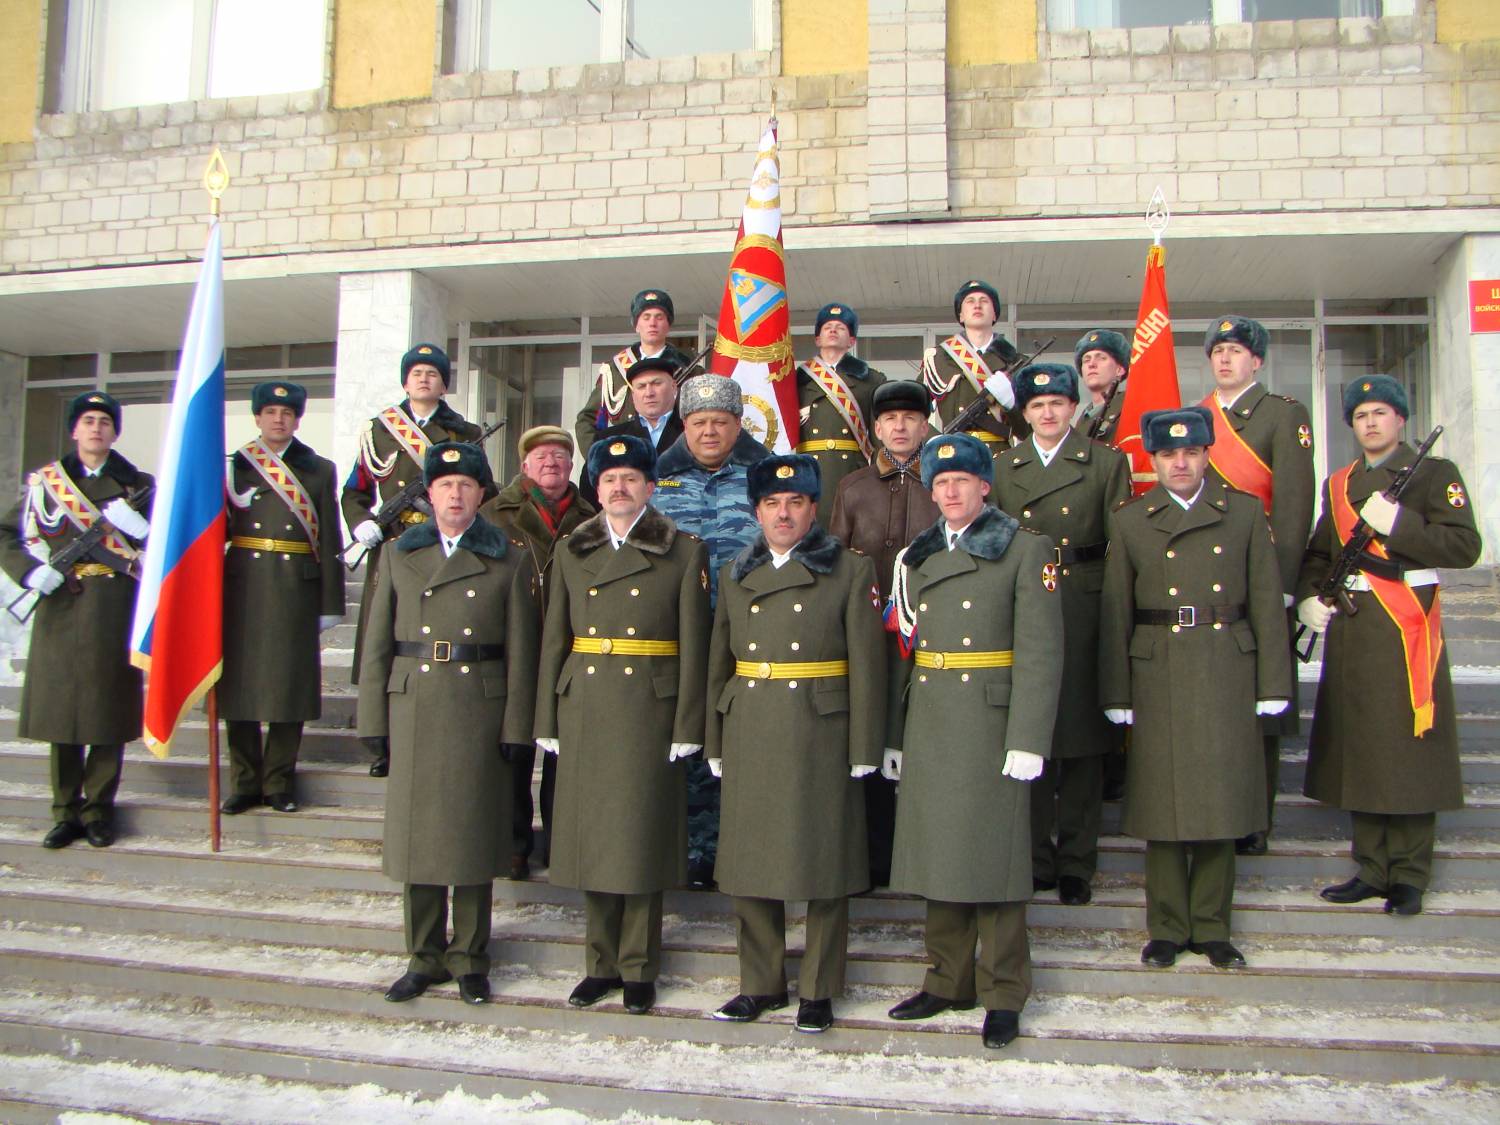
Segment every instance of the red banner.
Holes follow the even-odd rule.
[[[1141,440],[1141,417],[1149,411],[1180,408],[1181,404],[1164,270],[1164,248],[1154,244],[1148,252],[1142,293],[1132,347],[1125,397],[1116,431],[1116,446],[1130,457],[1132,469],[1132,487],[1136,495],[1142,495],[1156,484],[1157,477],[1149,455],[1145,452]]]
[[[1500,278],[1487,280],[1470,280],[1469,285],[1471,334],[1500,332]]]

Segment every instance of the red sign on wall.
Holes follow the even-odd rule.
[[[1470,280],[1469,285],[1471,334],[1500,332],[1500,279]]]

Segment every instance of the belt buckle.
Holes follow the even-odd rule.
[[[452,645],[450,641],[438,641],[433,643],[433,661],[442,663],[450,662]]]
[[[1060,568],[1063,564],[1062,551],[1061,547],[1054,547],[1053,550],[1055,563]]]
[[[1177,608],[1177,625],[1180,627],[1195,627],[1196,623],[1196,608],[1193,606],[1181,606]]]

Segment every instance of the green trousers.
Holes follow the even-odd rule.
[[[231,790],[235,795],[266,796],[291,793],[295,769],[303,728],[303,722],[274,722],[266,724],[267,732],[263,745],[261,723],[254,721],[226,720],[231,772]]]
[[[1054,881],[1063,876],[1074,876],[1090,882],[1097,868],[1097,845],[1102,814],[1105,755],[1046,760],[1042,775],[1030,784],[1033,875],[1037,880]]]
[[[1267,824],[1266,829],[1268,836],[1274,824],[1276,796],[1279,786],[1281,735],[1263,734],[1263,741],[1266,781],[1267,811]]]
[[[661,892],[628,895],[585,891],[586,941],[586,974],[593,977],[618,978],[632,982],[651,982],[657,979],[661,961],[663,896]]]
[[[1031,991],[1031,968],[1024,902],[956,903],[928,900],[926,907],[925,944],[930,966],[923,983],[923,990],[968,1007],[978,1000],[987,1011],[1001,1010],[1021,1011]]]
[[[403,889],[406,950],[409,955],[408,971],[441,978],[445,972],[456,977],[469,974],[488,974],[490,967],[488,948],[491,931],[492,882],[451,887],[453,931],[451,941],[447,936],[450,888],[440,885],[406,884]]]
[[[742,993],[749,995],[777,995],[788,990],[785,969],[785,902],[778,900],[736,897],[732,899],[737,925],[737,941]],[[830,999],[843,992],[847,957],[848,897],[809,901],[807,910],[805,948],[799,972],[799,997],[806,1000]]]
[[[1235,873],[1235,856],[1233,840],[1193,841],[1147,841],[1145,866],[1148,933],[1151,939],[1163,939],[1182,945],[1198,942],[1229,940]]]
[[[1435,844],[1436,813],[1406,814],[1385,814],[1353,812],[1351,854],[1358,867],[1358,877],[1371,886],[1384,890],[1397,882],[1425,891],[1429,885]]]
[[[53,743],[51,747],[50,768],[52,791],[52,815],[55,823],[70,822],[85,824],[112,819],[115,799],[121,776],[124,748],[122,744],[88,746],[86,755],[83,745]]]

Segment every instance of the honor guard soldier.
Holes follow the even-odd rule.
[[[767,457],[749,469],[749,491],[761,532],[721,574],[709,663],[710,714],[706,751],[710,764],[723,777],[723,807],[716,877],[735,909],[741,992],[714,1013],[716,1019],[743,1022],[787,1004],[785,965],[785,901],[807,899],[806,943],[799,976],[798,1031],[820,1033],[833,1023],[832,998],[844,990],[849,896],[870,889],[861,778],[878,770],[885,731],[887,666],[874,564],[844,547],[815,522],[820,485],[816,460],[805,454]]]
[[[1231,487],[1258,497],[1269,517],[1290,628],[1296,581],[1313,520],[1315,478],[1310,421],[1306,408],[1295,399],[1270,393],[1255,378],[1267,355],[1268,333],[1259,322],[1231,314],[1212,323],[1204,341],[1216,387],[1200,404],[1213,413],[1216,441],[1209,453],[1212,473]],[[1280,715],[1263,721],[1264,778],[1267,803],[1267,830],[1249,834],[1235,843],[1238,854],[1263,855],[1274,817],[1282,735],[1298,734],[1297,681],[1293,676],[1291,705]]]
[[[748,495],[748,470],[771,453],[742,428],[743,399],[737,382],[719,375],[707,374],[691,378],[682,385],[679,404],[685,433],[659,460],[654,506],[681,529],[704,540],[709,553],[711,603],[717,599],[718,571],[760,534],[754,506]],[[688,784],[689,846],[689,883],[702,889],[712,883],[719,825],[719,786],[702,758],[689,761]]]
[[[384,821],[383,871],[403,886],[407,972],[386,991],[387,1001],[404,1002],[456,976],[463,1001],[487,1002],[493,878],[503,873],[510,847],[511,771],[505,759],[509,746],[531,742],[535,701],[538,627],[533,596],[534,575],[522,546],[477,514],[489,473],[484,453],[472,444],[441,442],[427,448],[423,470],[434,520],[409,527],[385,556],[372,597],[360,682],[359,735],[390,740],[391,766]],[[446,936],[451,896],[453,935]]]
[[[1469,494],[1455,465],[1439,458],[1425,457],[1395,503],[1383,494],[1416,457],[1402,439],[1409,411],[1405,388],[1388,375],[1370,375],[1347,386],[1343,398],[1344,415],[1362,450],[1358,460],[1334,473],[1325,484],[1322,513],[1305,557],[1299,581],[1299,617],[1311,630],[1325,632],[1322,669],[1312,727],[1304,794],[1352,813],[1354,878],[1321,891],[1323,899],[1340,904],[1385,897],[1385,911],[1405,916],[1420,913],[1432,866],[1436,812],[1463,806],[1455,701],[1441,629],[1437,567],[1459,569],[1474,566],[1483,548]],[[1361,518],[1377,533],[1345,587],[1358,612],[1352,617],[1322,603],[1316,596]]]
[[[683,429],[681,419],[676,409],[679,363],[668,354],[639,360],[626,369],[633,415],[597,433],[595,440],[604,440],[627,434],[642,438],[658,456],[676,442]],[[596,486],[586,465],[580,481],[580,492],[597,508]]]
[[[1261,829],[1267,816],[1258,716],[1277,715],[1289,705],[1292,670],[1277,562],[1267,522],[1259,500],[1206,477],[1216,424],[1209,408],[1146,412],[1142,419],[1142,444],[1152,456],[1160,484],[1113,512],[1102,609],[1100,658],[1101,700],[1112,723],[1132,725],[1122,831],[1146,841],[1146,897],[1149,938],[1141,957],[1144,964],[1169,968],[1184,949],[1204,955],[1218,968],[1243,967],[1245,959],[1230,941],[1236,838]]]
[[[586,1008],[621,987],[626,1010],[639,1015],[653,1007],[661,957],[663,892],[686,879],[685,765],[677,762],[703,749],[709,617],[707,549],[648,504],[654,490],[656,455],[644,439],[627,433],[596,442],[589,451],[589,474],[599,485],[604,511],[578,527],[558,553],[547,612],[538,689],[537,742],[559,759],[549,880],[585,891],[585,976],[568,999],[572,1005]]]
[[[903,663],[889,694],[902,740],[886,750],[885,772],[901,781],[891,888],[926,898],[925,945],[929,968],[920,991],[890,1009],[890,1018],[909,1021],[984,1004],[982,1039],[986,1048],[1001,1049],[1015,1038],[1032,979],[1024,910],[1032,893],[1029,783],[1040,776],[1052,745],[1064,653],[1059,571],[1051,539],[1021,528],[1015,519],[988,503],[995,469],[990,447],[968,434],[931,437],[922,449],[922,473],[942,516],[901,554],[896,566],[893,616],[916,667]]]
[[[646,289],[636,294],[631,303],[630,317],[639,342],[622,349],[609,362],[600,364],[595,385],[587,401],[576,416],[574,430],[581,456],[585,456],[601,432],[627,421],[637,413],[631,390],[630,370],[639,360],[655,358],[667,361],[679,381],[687,376],[685,369],[693,358],[666,342],[676,315],[672,299],[663,289]]]
[[[930,431],[931,395],[922,383],[912,380],[890,380],[877,387],[872,397],[875,436],[879,447],[872,463],[847,475],[839,484],[828,529],[843,544],[874,559],[883,603],[889,600],[895,558],[917,533],[929,527],[940,514],[921,478],[920,449]],[[896,782],[877,773],[864,779],[872,882],[879,887],[889,885],[895,822]],[[887,636],[888,649],[897,647],[896,637]]]
[[[278,812],[296,812],[293,779],[304,722],[320,717],[322,684],[319,633],[341,622],[345,608],[339,515],[335,500],[336,468],[295,437],[306,405],[306,389],[291,382],[260,383],[252,389],[251,404],[260,436],[232,455],[227,492],[229,542],[224,571],[224,666],[217,688],[219,712],[227,724],[232,791],[221,807],[225,814],[240,814],[263,801]],[[263,748],[261,723],[268,727]]]
[[[1025,437],[1025,423],[1015,405],[1014,389],[1008,376],[989,382],[991,375],[1016,362],[1021,356],[1007,338],[994,332],[994,325],[998,322],[1000,303],[997,291],[985,281],[971,280],[959,288],[954,297],[954,312],[962,330],[924,354],[922,378],[937,402],[940,419],[946,425],[989,387],[997,403],[970,434],[990,446],[996,455],[1009,446],[1012,437]]]
[[[149,501],[140,494],[155,482],[112,448],[121,430],[121,405],[107,393],[91,390],[75,397],[68,408],[68,423],[75,450],[29,474],[22,497],[0,525],[0,564],[14,581],[37,594],[20,708],[19,736],[51,743],[52,827],[42,842],[46,848],[62,848],[85,836],[97,848],[114,842],[114,799],[120,780],[124,744],[139,737],[142,729],[142,674],[131,665],[129,638],[137,590],[140,547],[148,532]],[[102,518],[111,529],[89,555],[61,573],[48,563]]]
[[[382,504],[420,478],[427,448],[440,441],[475,441],[482,431],[443,402],[451,375],[449,357],[435,344],[419,343],[403,356],[400,367],[402,384],[407,396],[402,403],[388,407],[367,422],[361,435],[359,455],[341,493],[341,511],[353,537],[367,549],[364,585],[354,650],[353,682],[358,683],[369,596],[373,591],[385,534],[372,517]],[[403,511],[393,537],[406,528],[430,519],[420,504]],[[370,771],[372,776],[386,776],[389,748],[372,747],[375,758]]]
[[[526,430],[519,439],[520,473],[481,508],[481,515],[524,544],[534,573],[540,626],[545,617],[557,544],[598,512],[571,481],[574,447],[572,436],[559,426],[543,425]],[[535,811],[532,788],[536,754],[533,742],[514,748],[510,760],[514,776],[512,825],[515,836],[509,871],[510,879],[521,880],[530,877],[529,859],[535,849],[534,829]],[[539,796],[549,861],[556,771],[556,759],[544,755]]]
[[[813,456],[819,465],[822,492],[831,502],[823,507],[818,521],[826,528],[839,483],[851,472],[868,466],[876,451],[870,432],[873,395],[887,377],[852,354],[858,338],[859,318],[854,309],[836,301],[820,308],[815,320],[815,339],[818,355],[797,367],[800,426],[800,440],[795,451]]]
[[[1122,333],[1102,328],[1088,330],[1076,343],[1074,351],[1074,365],[1090,398],[1079,416],[1075,427],[1084,436],[1096,441],[1113,444],[1119,416],[1123,409],[1131,348],[1130,342]]]
[[[1032,435],[996,461],[995,502],[1002,511],[1053,541],[1065,640],[1062,688],[1049,759],[1030,791],[1034,889],[1057,889],[1062,903],[1079,906],[1090,901],[1102,807],[1104,761],[1119,745],[1118,733],[1099,710],[1098,671],[1100,594],[1103,583],[1109,512],[1130,495],[1130,464],[1119,450],[1089,440],[1069,427],[1079,399],[1079,375],[1068,365],[1045,363],[1024,367],[1016,377],[1017,399]]]

